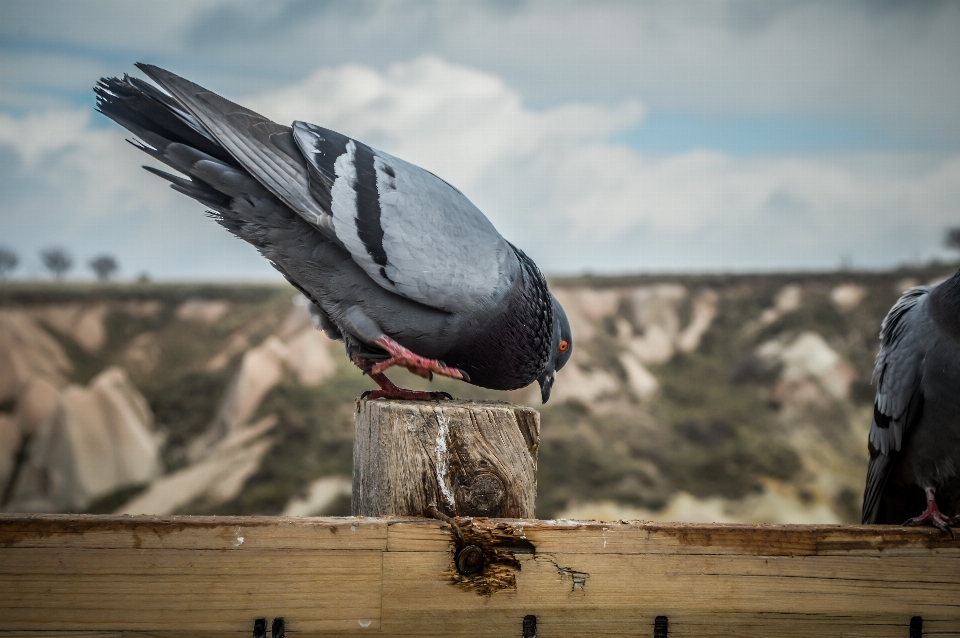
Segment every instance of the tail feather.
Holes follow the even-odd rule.
[[[209,207],[213,218],[233,234],[257,247],[273,262],[279,257],[268,245],[267,234],[298,226],[295,215],[237,162],[175,99],[146,83],[127,76],[122,79],[104,77],[96,87],[98,110],[136,135],[138,139],[130,143],[179,174],[174,174],[146,165],[146,170],[168,181],[173,189],[192,198]],[[314,232],[317,236],[316,241],[322,241],[322,236]],[[300,232],[310,228],[304,224]]]
[[[294,141],[291,128],[274,122],[267,118],[168,71],[148,64],[137,64],[137,67],[171,94],[181,107],[202,123],[204,129],[252,175],[289,207],[333,241],[338,241],[331,217],[310,194],[306,162]]]
[[[893,462],[894,452],[883,454],[871,448],[871,459],[869,463],[865,487],[862,511],[862,524],[871,524],[887,521],[878,521],[881,508],[881,499]]]
[[[316,312],[326,315],[320,300],[325,297],[323,279],[336,271],[341,278],[357,277],[349,290],[366,285],[375,286],[358,268],[341,268],[344,261],[352,264],[347,253],[270,191],[232,156],[209,131],[173,97],[146,83],[126,76],[122,79],[104,77],[95,88],[98,110],[134,134],[139,139],[130,143],[178,173],[174,174],[146,165],[146,170],[168,181],[173,189],[207,206],[211,217],[232,234],[252,245],[288,280],[317,306]],[[327,332],[333,337],[341,337],[338,330],[331,328]],[[277,149],[283,146],[274,138],[272,142]]]
[[[94,89],[97,96],[97,110],[146,141],[150,135],[159,135],[171,142],[179,142],[197,149],[226,163],[237,166],[237,162],[196,119],[172,98],[146,82],[126,75],[122,78],[102,78]]]
[[[170,182],[171,188],[194,199],[203,204],[221,213],[229,209],[231,198],[213,188],[201,181],[183,178],[149,166],[142,166],[145,170]]]

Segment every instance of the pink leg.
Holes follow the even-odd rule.
[[[371,372],[370,361],[354,355],[352,359],[355,365],[364,370],[379,386],[380,390],[364,392],[361,397],[372,399],[381,398],[411,400],[427,400],[434,401],[442,399],[453,399],[448,393],[409,390],[398,387],[393,383],[382,373]]]
[[[469,377],[465,371],[447,366],[442,362],[417,355],[399,344],[389,337],[384,337],[374,342],[391,355],[387,360],[375,364],[367,371],[372,375],[382,373],[391,366],[398,365],[406,368],[411,372],[427,379],[431,379],[434,373],[460,380],[469,381]]]
[[[909,526],[926,525],[934,526],[943,531],[949,533],[954,539],[954,533],[950,526],[960,524],[960,515],[951,517],[947,517],[941,513],[935,499],[935,488],[924,488],[927,501],[927,506],[923,513],[916,517],[907,520],[904,524]]]

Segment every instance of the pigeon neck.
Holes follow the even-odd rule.
[[[958,341],[960,341],[960,269],[954,276],[938,285],[930,294],[930,311],[933,318],[938,327]]]
[[[460,341],[455,348],[443,356],[444,361],[467,370],[473,384],[491,389],[510,390],[525,387],[537,379],[548,363],[552,344],[552,329],[553,323],[552,300],[546,281],[534,263],[521,250],[514,248],[518,262],[518,279],[507,295],[490,308],[482,324],[482,329],[471,338]]]

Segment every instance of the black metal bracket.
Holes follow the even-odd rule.
[[[271,638],[285,638],[285,622],[283,617],[278,617],[273,619],[271,627]],[[258,618],[254,622],[252,638],[266,638],[266,618]]]
[[[655,638],[668,638],[668,617],[663,615],[655,617],[653,636]]]

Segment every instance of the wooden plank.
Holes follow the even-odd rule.
[[[486,626],[490,636],[517,632],[525,615],[536,615],[541,635],[626,635],[659,615],[667,615],[678,632],[685,626],[714,626],[717,634],[738,635],[737,628],[749,618],[767,631],[767,635],[813,636],[817,627],[846,617],[848,626],[869,622],[876,627],[897,628],[916,615],[960,629],[960,581],[956,560],[934,565],[918,564],[911,558],[866,561],[861,557],[777,557],[735,556],[637,555],[538,554],[518,556],[520,568],[516,575],[516,586],[484,596],[449,584],[457,579],[450,559],[433,552],[389,552],[385,555],[383,628],[390,635],[465,635],[468,627]],[[436,619],[429,627],[403,633],[426,619]],[[759,621],[765,618],[780,628],[769,634],[772,626]],[[411,599],[420,601],[414,609],[404,602]],[[772,613],[782,614],[781,622],[774,623]],[[550,625],[562,628],[551,634]]]
[[[892,527],[682,525],[619,523],[459,520],[463,541],[456,541],[448,524],[423,519],[187,517],[0,516],[0,638],[168,638],[185,632],[202,638],[250,636],[255,618],[284,618],[289,636],[521,636],[525,616],[537,616],[537,636],[651,636],[655,617],[668,616],[671,636],[787,636],[833,635],[907,638],[911,616],[923,616],[924,636],[960,636],[960,542],[933,530]],[[480,545],[486,561],[481,572],[465,576],[456,571],[455,551],[466,542]]]
[[[82,549],[32,548],[23,550],[0,550],[0,613],[5,628],[21,630],[165,630],[172,625],[193,631],[234,631],[249,634],[256,617],[285,617],[291,633],[351,629],[364,622],[373,629],[379,626],[383,552],[364,550],[319,551],[305,550]]]
[[[162,517],[134,516],[58,515],[18,515],[0,514],[0,547],[40,547],[161,549],[166,548],[214,549],[251,548],[276,549],[385,549],[387,540],[388,519],[331,518],[176,516]]]
[[[527,526],[522,532],[541,550],[547,552],[637,554],[658,553],[697,554],[741,554],[779,556],[822,555],[832,554],[873,556],[881,552],[885,555],[926,555],[932,552],[948,552],[960,557],[960,546],[949,537],[932,528],[906,528],[898,526],[780,525],[750,525],[716,524],[702,525],[651,523],[568,523]]]
[[[688,555],[718,554],[787,556],[800,555],[875,555],[925,556],[933,554],[960,557],[960,544],[933,528],[909,528],[898,526],[691,524],[635,522],[606,523],[577,521],[493,520],[488,524],[501,527],[499,533],[530,541],[541,552],[600,554],[661,554],[666,553]],[[397,520],[389,528],[388,547],[389,551],[441,551],[449,542],[449,531],[423,525],[419,519]]]

